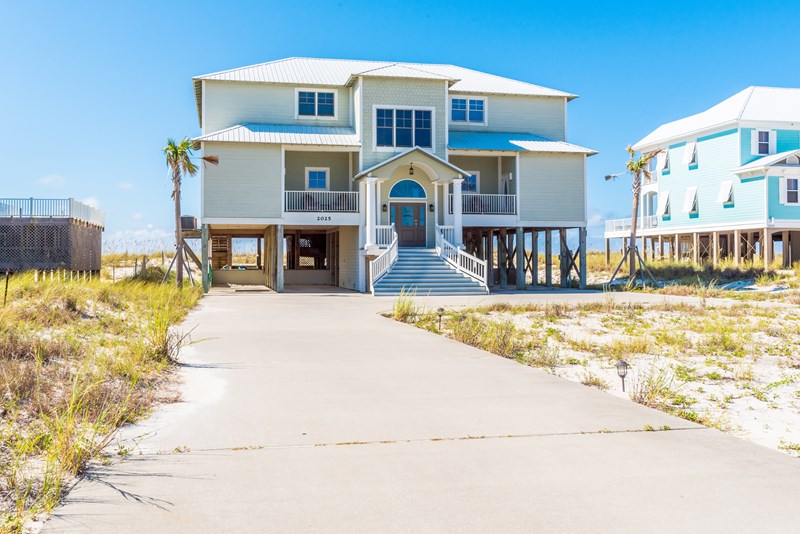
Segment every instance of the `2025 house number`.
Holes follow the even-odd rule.
[[[333,217],[329,216],[317,216],[317,221],[331,221]]]

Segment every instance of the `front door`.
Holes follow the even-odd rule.
[[[398,235],[398,245],[401,247],[424,247],[426,244],[426,223],[425,221],[426,205],[422,203],[391,203],[391,222],[395,224],[395,228]]]

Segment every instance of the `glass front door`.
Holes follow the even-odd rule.
[[[395,224],[395,228],[398,235],[398,245],[402,247],[424,247],[426,244],[426,224],[425,211],[426,205],[421,203],[392,203],[390,214],[391,223]]]

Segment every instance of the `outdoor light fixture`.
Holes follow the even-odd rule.
[[[622,381],[622,391],[625,392],[625,378],[627,374],[629,368],[629,364],[623,360],[620,360],[614,364],[617,370],[617,372]]]
[[[382,207],[382,212],[386,213],[388,211],[388,207],[387,204],[383,204]]]
[[[413,161],[410,165],[409,174],[409,176],[413,176],[414,174]]]
[[[435,210],[434,204],[430,204],[429,206],[429,210],[432,214]]]
[[[441,307],[437,309],[438,319],[439,317],[439,329],[441,332],[441,322],[444,311],[444,308],[441,308]]]

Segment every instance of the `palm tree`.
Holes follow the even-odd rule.
[[[197,172],[197,166],[191,161],[192,151],[192,141],[186,137],[177,143],[173,138],[169,138],[163,152],[165,156],[167,165],[171,173],[173,189],[172,193],[175,209],[176,266],[176,279],[178,288],[182,287],[183,279],[184,261],[182,243],[183,245],[181,222],[181,185],[183,176],[194,176]]]
[[[643,153],[637,155],[633,148],[629,145],[626,149],[630,158],[626,163],[626,171],[632,175],[632,209],[631,232],[629,247],[625,253],[628,257],[630,270],[629,279],[633,280],[636,273],[636,255],[634,252],[636,244],[636,238],[639,206],[642,182],[642,176],[649,180],[652,174],[649,168],[651,160],[661,151],[655,151]],[[606,180],[615,179],[619,174],[606,176]]]

